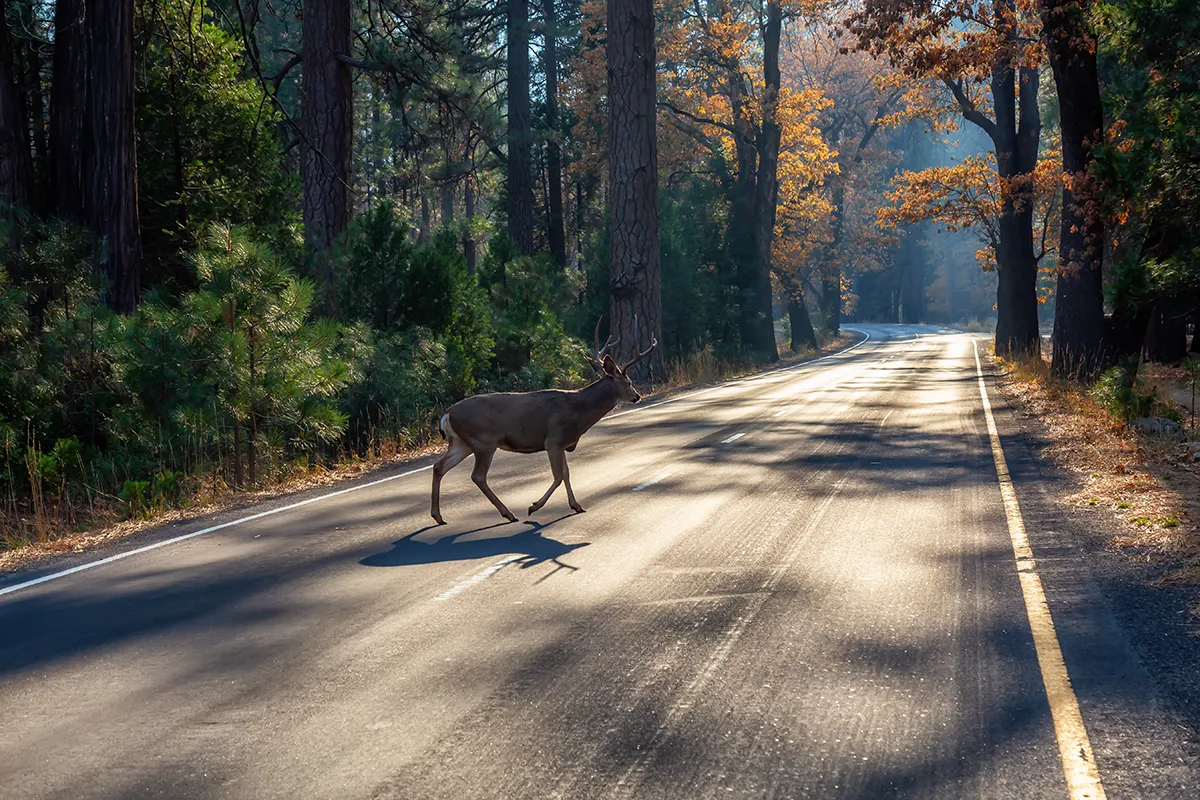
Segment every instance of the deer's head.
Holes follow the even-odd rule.
[[[598,320],[594,333],[595,354],[591,362],[593,368],[602,380],[611,381],[616,389],[618,398],[626,402],[637,403],[641,398],[627,373],[628,369],[648,355],[657,345],[657,339],[653,336],[650,347],[640,352],[631,360],[622,366],[617,364],[608,352],[612,345],[616,344],[619,339],[614,339],[610,336],[602,348],[599,343],[600,320]],[[636,331],[636,314],[633,327]]]

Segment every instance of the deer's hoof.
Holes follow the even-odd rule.
[[[437,525],[445,525],[446,523],[442,517],[438,516],[433,517]]]
[[[581,514],[586,512],[586,509],[581,506],[577,506],[573,509],[577,514]]]
[[[509,522],[514,522],[518,521],[518,518],[510,512],[504,515]]]

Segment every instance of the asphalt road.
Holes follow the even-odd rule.
[[[1018,575],[980,398],[971,336],[918,327],[861,326],[871,339],[837,356],[608,417],[587,434],[568,460],[584,515],[570,515],[562,489],[533,521],[505,524],[471,482],[469,462],[448,474],[441,491],[446,527],[428,526],[429,470],[310,503],[0,596],[0,797],[93,798],[967,797],[1064,798],[1069,795]],[[1047,539],[1034,520],[1031,545],[1057,548],[1041,569],[1108,797],[1197,797],[1176,730],[1158,709],[1157,691],[1074,553]],[[490,484],[514,511],[537,499],[551,479],[544,455],[499,454]],[[1012,455],[1017,496],[1025,501],[1019,452]],[[1006,411],[992,392],[1002,435]]]

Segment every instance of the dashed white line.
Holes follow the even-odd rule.
[[[646,482],[634,487],[632,491],[641,491],[662,481],[674,474],[671,472],[664,472]]]
[[[265,511],[253,514],[186,534],[166,539],[110,556],[1,588],[0,597],[101,566],[136,555],[291,510],[349,493],[379,485],[430,469],[430,464],[401,473]],[[691,398],[716,390],[746,383],[756,378],[749,378],[684,394],[648,405],[640,406],[605,417],[603,422],[633,413]],[[843,350],[776,370],[771,371],[758,380],[797,370],[828,359],[837,357],[856,349],[873,339],[868,332],[860,331],[866,335],[863,340]]]
[[[721,444],[726,444],[731,443],[745,436],[745,433],[737,433],[724,440],[722,440]]]
[[[671,398],[647,405],[641,405],[614,414],[610,414],[602,419],[601,423],[640,411],[644,411],[664,405],[699,396],[720,389],[751,382],[760,381],[773,377],[780,373],[785,373],[800,369],[829,359],[841,356],[873,340],[867,331],[858,331],[864,334],[864,339],[845,349],[832,353],[785,367],[770,371],[760,376],[739,379],[731,382],[687,393]],[[850,330],[858,329],[846,328]]]
[[[519,554],[514,554],[492,564],[432,599],[436,601],[444,601],[450,599],[469,588],[485,580],[511,563],[523,557]]]

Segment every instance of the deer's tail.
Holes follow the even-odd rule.
[[[438,429],[442,438],[448,440],[453,433],[453,429],[450,425],[449,414],[445,413],[440,419]]]

